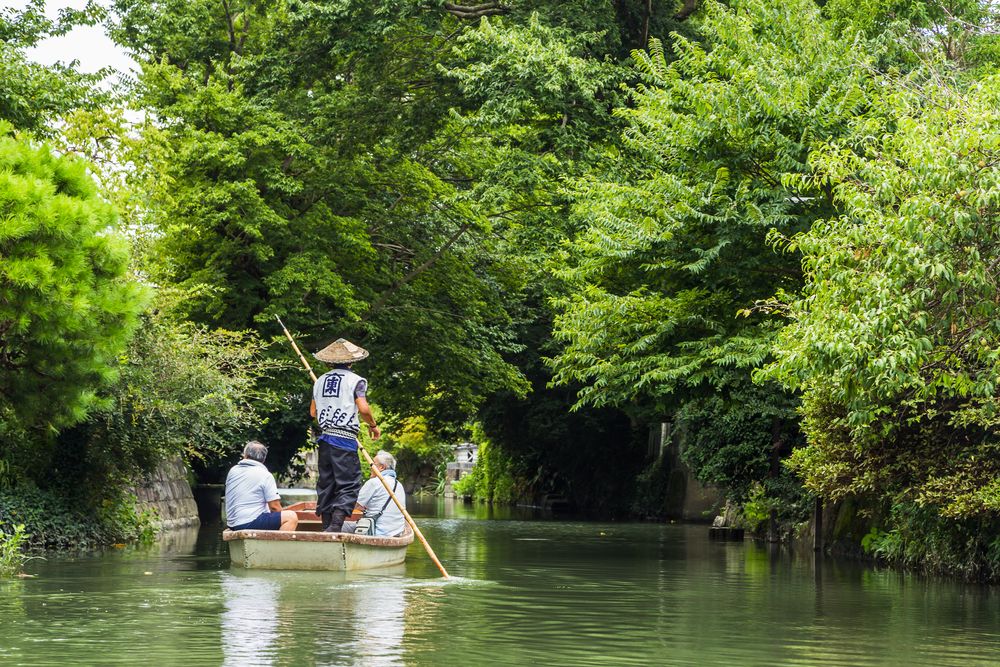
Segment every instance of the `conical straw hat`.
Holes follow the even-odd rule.
[[[369,356],[368,351],[342,338],[341,337],[314,355],[318,360],[332,364],[343,364],[352,363],[363,360]]]

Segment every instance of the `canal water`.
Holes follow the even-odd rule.
[[[172,533],[155,546],[35,560],[26,569],[38,578],[0,582],[0,665],[39,665],[535,665],[989,665],[1000,665],[1000,597],[997,589],[922,578],[840,561],[802,556],[755,543],[709,543],[705,526],[529,520],[479,507],[437,504],[417,507],[416,516],[455,580],[445,583],[415,542],[404,567],[360,574],[243,571],[232,569],[217,526]]]

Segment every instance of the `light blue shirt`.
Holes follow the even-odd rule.
[[[268,510],[267,502],[280,499],[275,480],[264,464],[250,459],[243,459],[229,471],[226,481],[225,497],[227,524],[232,527],[249,523]]]
[[[378,513],[387,500],[389,501],[384,512],[376,520],[376,536],[397,536],[402,533],[406,524],[405,519],[396,504],[392,502],[387,491],[380,481],[373,475],[362,487],[359,493],[357,503],[365,508],[364,516],[372,516]],[[403,506],[406,507],[406,495],[402,483],[397,483],[392,491]],[[392,489],[397,475],[394,470],[387,470],[380,472]]]

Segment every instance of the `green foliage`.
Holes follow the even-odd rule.
[[[811,489],[830,499],[852,494],[904,495],[911,501],[938,507],[944,517],[996,515],[997,444],[1000,328],[994,258],[1000,249],[992,229],[997,219],[1000,190],[992,165],[1000,149],[1000,131],[994,111],[1000,98],[1000,82],[992,76],[966,91],[929,72],[898,80],[886,77],[879,81],[885,92],[877,113],[858,123],[855,135],[817,150],[813,157],[816,174],[804,180],[818,189],[831,184],[843,214],[817,223],[811,230],[789,240],[802,254],[808,278],[802,298],[790,304],[791,323],[778,340],[776,361],[765,374],[803,392],[803,426],[810,443],[792,461]]]
[[[457,497],[474,498],[476,494],[476,488],[482,484],[483,473],[474,468],[471,472],[452,484],[452,488]]]
[[[992,3],[975,0],[956,0],[946,4],[924,0],[832,0],[823,4],[824,11],[847,36],[859,32],[879,43],[883,61],[889,66],[909,68],[923,66],[928,60],[947,59],[950,63],[962,67],[981,68],[987,73],[992,71],[1000,41],[1000,36],[987,26],[994,26],[999,16],[997,7]]]
[[[751,528],[755,528],[768,519],[772,510],[776,508],[774,501],[768,498],[765,490],[762,484],[758,483],[753,483],[749,489],[746,501],[742,504],[741,509],[742,518],[748,523]]]
[[[86,511],[74,497],[72,492],[41,489],[23,484],[15,490],[0,491],[0,531],[9,532],[17,525],[23,524],[26,537],[25,543],[35,548],[84,550],[141,539],[153,535],[153,517],[147,513],[136,513],[134,498],[123,494],[109,497],[99,510]]]
[[[502,18],[469,21],[438,3],[286,2],[218,4],[210,1],[150,3],[118,0],[113,34],[139,56],[144,69],[134,93],[157,122],[145,130],[136,190],[150,195],[144,220],[164,233],[156,252],[168,259],[153,274],[158,283],[178,283],[193,293],[185,313],[197,322],[234,329],[253,327],[265,335],[277,333],[271,315],[281,313],[309,350],[343,334],[371,348],[374,356],[358,370],[371,379],[372,395],[392,414],[424,417],[435,438],[454,438],[477,408],[499,394],[521,396],[529,389],[522,374],[532,361],[513,367],[526,328],[550,320],[547,298],[554,287],[546,257],[566,235],[569,226],[563,180],[586,173],[621,128],[610,112],[621,101],[617,86],[629,75],[621,60],[653,32],[675,26],[672,6],[619,3],[506,2]],[[271,417],[266,438],[290,452],[300,447],[304,416],[301,377],[287,373],[271,385],[289,399],[286,414]]]
[[[343,335],[362,342],[375,353],[362,371],[372,379],[373,394],[388,408],[422,413],[437,424],[461,423],[483,396],[500,387],[524,387],[519,375],[501,356],[512,347],[502,300],[510,275],[494,268],[486,216],[480,207],[457,196],[464,158],[430,139],[447,118],[454,85],[444,81],[434,58],[447,43],[443,14],[401,11],[395,24],[386,16],[352,5],[337,11],[312,3],[236,6],[229,14],[206,2],[161,4],[121,2],[117,37],[142,54],[143,72],[136,93],[162,121],[145,136],[157,159],[142,165],[139,181],[150,194],[147,220],[163,233],[157,252],[170,257],[155,275],[159,281],[179,284],[193,294],[184,306],[188,317],[211,326],[278,333],[272,315],[282,313],[309,350]],[[290,377],[278,381],[283,394],[303,385]]]
[[[672,63],[659,41],[635,59],[647,83],[633,90],[634,106],[620,112],[627,120],[626,151],[605,178],[581,183],[577,213],[588,227],[574,242],[566,274],[574,291],[557,302],[556,337],[567,345],[555,360],[556,382],[582,382],[581,403],[619,405],[638,398],[662,402],[673,392],[688,393],[701,387],[723,387],[765,360],[777,328],[775,319],[749,310],[781,289],[796,290],[801,280],[797,256],[776,252],[766,239],[770,230],[801,231],[830,207],[826,197],[807,197],[783,184],[791,175],[808,173],[807,155],[820,139],[841,133],[865,103],[856,75],[844,71],[843,62],[853,59],[851,44],[839,41],[826,29],[811,1],[791,3],[744,2],[731,9],[709,3],[701,29],[706,45],[678,37],[674,39]]]
[[[548,387],[552,375],[542,359],[559,351],[552,339],[552,298],[564,294],[565,283],[552,272],[562,244],[575,233],[576,223],[571,214],[571,193],[566,185],[605,161],[608,146],[618,144],[622,122],[611,114],[614,107],[625,102],[618,87],[632,75],[622,59],[621,40],[630,41],[625,24],[602,3],[548,8],[544,3],[531,3],[532,14],[491,19],[458,38],[457,59],[446,73],[459,84],[467,108],[449,127],[467,136],[469,188],[462,194],[487,210],[499,242],[497,252],[519,277],[518,290],[509,292],[506,305],[513,319],[510,328],[521,348],[506,356],[529,380],[532,391],[525,397],[514,387],[505,387],[489,396],[478,415],[493,446],[509,458],[518,485],[537,494],[561,494],[585,512],[624,512],[631,502],[631,480],[639,464],[630,458],[631,432],[624,414],[614,409],[586,409],[570,414],[576,387]]]
[[[995,516],[956,520],[943,517],[932,508],[904,502],[893,505],[883,520],[884,528],[874,526],[862,539],[862,546],[867,553],[885,562],[926,572],[960,577],[969,580],[996,580],[1000,575],[1000,522]]]
[[[639,439],[628,417],[621,411],[609,408],[584,408],[574,411],[575,393],[571,388],[544,386],[550,378],[534,350],[518,356],[517,360],[528,357],[527,371],[534,385],[532,393],[524,399],[509,393],[497,394],[481,411],[482,429],[492,448],[501,450],[520,485],[536,496],[551,494],[563,496],[581,512],[605,515],[625,515],[633,502],[635,476],[642,470],[646,441],[644,428]]]
[[[14,483],[14,475],[10,463],[4,459],[0,459],[0,490],[10,489]]]
[[[775,383],[752,386],[752,371],[769,360],[781,318],[758,307],[779,292],[796,293],[803,280],[797,254],[776,249],[768,238],[773,229],[794,235],[834,209],[828,194],[806,196],[791,179],[811,172],[808,155],[827,138],[844,134],[867,103],[861,74],[843,64],[865,58],[851,41],[837,38],[812,2],[801,0],[788,5],[759,1],[704,5],[696,39],[674,34],[668,46],[654,40],[648,52],[636,52],[635,63],[643,82],[631,89],[632,104],[616,112],[626,124],[623,148],[614,150],[602,172],[577,181],[574,214],[582,229],[564,249],[565,294],[555,297],[555,338],[564,345],[553,357],[554,383],[580,387],[578,406],[617,406],[646,421],[675,421],[690,433],[683,455],[701,481],[720,486],[731,498],[745,498],[751,483],[771,477],[770,453],[775,445],[783,456],[798,442],[794,396]]]
[[[388,433],[375,444],[378,448],[384,448],[396,457],[398,470],[401,478],[412,480],[428,468],[440,474],[442,484],[444,466],[452,454],[452,445],[447,441],[437,436],[430,429],[426,419],[420,416],[402,419],[400,423],[382,421],[382,428]]]
[[[676,412],[676,422],[683,440],[681,451],[682,458],[702,483],[719,488],[736,504],[746,500],[752,488],[760,486],[765,480],[769,487],[775,482],[771,475],[789,476],[790,472],[783,467],[778,471],[772,471],[772,455],[785,456],[794,448],[803,444],[795,413],[796,401],[775,391],[773,387],[754,386],[748,382],[727,392],[718,392],[701,400],[687,402]]]
[[[8,577],[18,574],[27,557],[22,552],[23,546],[27,539],[24,524],[16,524],[6,531],[0,527],[0,577]]]
[[[472,471],[453,485],[456,495],[470,497],[477,501],[499,504],[511,504],[524,499],[527,490],[519,481],[520,476],[510,457],[487,441],[483,441],[478,448],[477,461]]]
[[[73,67],[59,64],[50,66],[39,65],[28,59],[24,51],[47,37],[64,34],[77,25],[94,23],[102,14],[96,5],[89,5],[83,10],[62,9],[59,19],[53,20],[46,17],[44,0],[32,0],[19,10],[9,7],[0,8],[0,121],[7,121],[19,130],[31,132],[37,136],[51,136],[56,123],[74,109],[99,107],[107,101],[108,95],[95,85],[104,73],[90,75],[77,72]]]
[[[25,451],[11,458],[25,433],[38,440],[57,429],[78,423],[102,403],[98,392],[114,381],[116,357],[126,345],[145,300],[145,289],[126,278],[128,254],[125,241],[115,230],[115,213],[98,193],[83,160],[54,156],[50,150],[9,134],[10,126],[0,122],[0,207],[5,212],[0,222],[0,369],[0,456],[16,467],[25,465],[31,454]]]
[[[278,367],[264,355],[265,345],[251,333],[213,330],[174,318],[170,310],[181,295],[160,294],[158,309],[148,312],[126,351],[119,357],[119,380],[110,388],[108,405],[92,413],[85,424],[61,434],[59,442],[64,454],[53,465],[58,469],[69,468],[73,461],[79,468],[72,476],[82,477],[88,487],[103,493],[109,485],[129,483],[153,471],[161,461],[176,456],[210,465],[231,454],[238,445],[257,433],[263,422],[262,411],[277,404],[277,398],[269,393],[263,380]]]

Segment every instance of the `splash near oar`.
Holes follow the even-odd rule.
[[[362,454],[373,474],[377,477],[396,506],[400,511],[406,521],[425,549],[431,559],[446,579],[450,577],[433,550],[404,506],[399,500],[375,465],[373,460],[362,445],[357,448]],[[308,361],[303,354],[289,331],[277,314],[275,317],[306,370],[315,384],[317,377]]]

